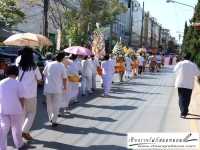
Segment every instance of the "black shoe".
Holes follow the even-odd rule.
[[[82,96],[85,96],[85,94],[82,94]]]
[[[72,103],[79,103],[79,100],[76,100]]]
[[[126,79],[126,76],[125,77]]]
[[[130,78],[129,75],[128,78]]]
[[[59,111],[58,117],[61,117],[62,116],[60,112]]]

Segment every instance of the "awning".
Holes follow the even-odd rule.
[[[148,51],[154,53],[158,51],[158,49],[152,49]]]
[[[12,35],[13,35],[12,31],[13,30],[4,26],[0,26],[0,38],[7,38],[11,36]]]

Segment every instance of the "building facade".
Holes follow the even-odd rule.
[[[140,47],[141,43],[140,38],[142,35],[141,36],[142,24],[142,19],[143,9],[142,9],[140,4],[137,0],[133,0],[132,3],[132,19],[133,17],[132,22],[132,32],[131,43],[132,47],[136,47],[134,48]]]
[[[144,21],[145,22],[144,25],[144,41],[143,45],[148,49],[158,49],[162,42],[161,39],[162,25],[158,22],[156,18],[151,16],[149,11],[148,10],[145,14]]]
[[[13,27],[14,29],[19,30],[23,32],[30,32],[34,33],[43,34],[44,20],[44,4],[42,0],[40,5],[39,1],[38,1],[30,3],[29,0],[15,0],[16,3],[19,8],[26,14],[26,18],[23,23],[17,25]],[[49,9],[47,18],[48,24],[48,32],[51,33],[56,31],[59,27],[52,18],[56,18],[58,21],[59,23],[59,16],[58,12],[60,12],[60,10],[63,10],[64,12],[64,8],[60,6],[55,7],[55,3],[50,0],[49,1],[48,6],[49,4]],[[67,7],[72,7],[78,10],[79,10],[79,3],[76,1],[78,0],[67,0],[66,2],[65,0],[66,6]],[[59,8],[59,11],[57,11],[55,10]],[[51,14],[54,13],[54,16]]]

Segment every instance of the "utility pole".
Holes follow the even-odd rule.
[[[161,29],[162,31],[161,26],[159,26],[159,33],[158,46],[158,50],[160,45],[161,39]]]
[[[44,14],[43,21],[43,35],[47,37],[48,37],[48,23],[47,19],[48,13],[48,6],[49,0],[44,0],[44,12],[43,16]],[[43,46],[43,52],[45,55],[46,51],[46,46]]]
[[[132,11],[133,7],[132,4],[132,0],[129,2],[130,10],[130,32],[129,41],[129,45],[131,48],[132,35],[132,26],[133,20]]]
[[[112,50],[112,38],[113,24],[113,20],[110,24],[110,31],[109,44],[109,50]]]
[[[140,47],[142,48],[143,43],[142,45],[143,39],[143,29],[144,15],[144,3],[143,1],[143,5],[142,18],[142,25],[141,30],[140,43]]]
[[[48,6],[49,0],[44,0],[44,12],[43,25],[43,35],[47,37],[48,35],[48,23],[47,19],[48,13]]]
[[[155,19],[151,18],[151,49],[153,45],[153,26],[154,20]]]

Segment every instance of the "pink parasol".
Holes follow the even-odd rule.
[[[80,46],[73,46],[65,49],[64,50],[65,52],[78,55],[88,55],[89,56],[94,54],[88,49]]]

